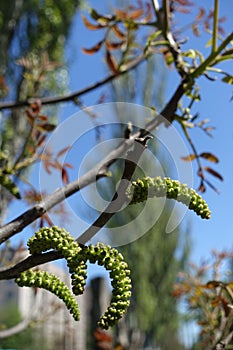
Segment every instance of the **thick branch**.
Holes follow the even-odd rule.
[[[56,205],[63,201],[66,198],[79,191],[79,190],[96,181],[100,178],[106,176],[107,168],[117,159],[132,145],[133,141],[129,139],[119,145],[118,148],[109,153],[109,154],[104,160],[100,162],[83,176],[76,180],[63,187],[58,189],[54,192],[48,196],[41,202],[37,204],[33,207],[9,223],[4,226],[0,229],[0,243],[1,243],[10,238],[19,232],[24,228],[37,219]]]
[[[125,160],[124,172],[123,172],[121,180],[115,193],[111,201],[105,210],[89,228],[77,239],[79,243],[85,244],[87,242],[103,227],[105,226],[107,222],[111,219],[114,214],[121,210],[123,206],[127,201],[126,194],[126,190],[131,180],[140,158],[144,150],[147,146],[147,140],[153,137],[148,136],[144,138],[136,138],[133,151],[128,152],[127,157]]]

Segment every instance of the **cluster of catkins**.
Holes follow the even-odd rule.
[[[127,195],[130,200],[130,204],[133,204],[145,201],[149,198],[156,197],[161,197],[165,196],[170,199],[174,199],[188,206],[188,208],[194,211],[204,219],[209,219],[211,214],[211,213],[205,200],[192,188],[188,188],[186,184],[182,184],[177,180],[173,180],[169,178],[162,178],[160,176],[153,178],[149,177],[145,177],[132,182],[127,191]]]
[[[79,309],[74,295],[79,295],[83,293],[85,288],[87,273],[87,260],[91,263],[97,263],[103,266],[110,271],[111,283],[113,288],[112,293],[112,298],[109,306],[99,321],[99,326],[104,329],[107,329],[118,321],[126,311],[130,303],[131,291],[131,285],[130,272],[127,264],[124,260],[122,254],[115,249],[100,243],[96,245],[84,246],[81,247],[65,229],[54,227],[48,228],[43,228],[36,232],[34,236],[29,239],[28,244],[29,250],[31,254],[38,254],[46,251],[52,249],[59,251],[66,260],[71,275],[73,295],[68,286],[53,274],[42,271],[29,270],[22,273],[16,279],[16,283],[20,286],[38,287],[43,288],[53,293],[63,300],[75,320],[79,320],[80,316]]]

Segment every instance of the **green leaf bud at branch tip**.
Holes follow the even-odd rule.
[[[186,184],[182,184],[177,180],[173,180],[167,177],[166,178],[162,178],[159,176],[154,178],[149,177],[145,177],[132,182],[127,191],[127,197],[131,200],[130,204],[134,204],[146,201],[148,198],[159,197],[163,197],[165,196],[170,199],[174,199],[186,205],[190,209],[192,210],[203,219],[209,219],[211,214],[211,213],[205,200],[192,188],[188,188]]]
[[[130,271],[127,264],[124,260],[122,254],[115,249],[100,243],[96,245],[84,246],[81,247],[65,229],[54,227],[49,228],[45,227],[36,232],[34,236],[29,239],[28,244],[29,250],[31,254],[39,254],[51,249],[55,249],[60,252],[67,261],[68,268],[71,275],[71,280],[73,295],[65,283],[53,274],[42,271],[35,271],[29,270],[22,273],[15,281],[20,286],[36,287],[43,288],[51,292],[63,300],[75,320],[79,320],[80,315],[78,306],[76,301],[74,295],[79,295],[83,293],[86,284],[87,272],[87,260],[91,263],[97,263],[110,271],[111,284],[113,288],[112,293],[112,297],[110,305],[103,315],[102,315],[98,324],[102,328],[107,329],[115,324],[122,316],[126,311],[130,303],[131,291],[131,287]]]

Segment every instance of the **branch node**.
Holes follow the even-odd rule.
[[[153,139],[153,136],[149,135],[146,136],[142,138],[135,138],[135,141],[141,144],[146,148],[148,147],[148,144],[149,140]]]

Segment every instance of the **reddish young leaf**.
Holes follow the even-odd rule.
[[[66,168],[73,169],[74,168],[72,164],[70,163],[64,163],[63,167]]]
[[[48,123],[41,123],[43,124],[38,124],[37,127],[38,130],[42,132],[49,132],[53,131],[56,127],[56,125]]]
[[[27,108],[25,111],[27,118],[31,126],[33,124],[35,117],[35,115],[31,109]]]
[[[112,72],[116,74],[117,72],[118,74],[117,63],[115,59],[110,53],[107,49],[106,54],[106,61],[108,65],[108,66]]]
[[[34,153],[35,155],[36,149],[34,146],[30,145],[27,150],[29,155],[32,156]]]
[[[94,338],[98,341],[103,341],[112,342],[112,337],[106,332],[99,328],[98,327],[94,333]]]
[[[63,155],[68,152],[71,148],[71,146],[68,146],[64,148],[57,153],[57,158],[61,157]]]
[[[142,9],[137,9],[135,10],[130,12],[129,16],[127,16],[131,19],[138,19],[144,14],[144,10]]]
[[[121,48],[121,47],[124,42],[125,41],[117,42],[112,42],[106,41],[105,44],[107,49],[110,50],[115,50]]]
[[[220,180],[222,181],[224,180],[221,174],[220,174],[216,171],[213,169],[209,167],[204,167],[203,169],[208,172],[212,175],[216,177]]]
[[[36,118],[41,121],[46,122],[48,121],[48,117],[44,115],[40,115]]]
[[[38,138],[37,145],[39,147],[41,147],[44,143],[46,139],[46,135],[42,135],[40,138],[39,140]]]
[[[83,22],[87,29],[92,30],[98,30],[104,28],[104,26],[100,24],[94,24],[90,23],[84,15],[82,15],[82,18]]]
[[[116,16],[123,20],[127,18],[127,12],[119,9],[115,9],[114,12]]]
[[[219,161],[219,159],[213,154],[209,152],[204,152],[199,155],[199,156],[211,162],[218,163]]]
[[[198,37],[199,35],[200,37],[200,33],[198,25],[195,23],[193,23],[192,26],[192,30],[194,35]]]
[[[178,7],[177,6],[176,11],[184,14],[188,14],[192,11],[190,9],[183,7]]]
[[[205,10],[202,6],[201,8],[200,6],[198,14],[195,19],[197,20],[195,21],[200,21],[203,17],[205,14]]]
[[[204,180],[205,178],[204,174],[201,167],[200,169],[199,167],[198,172],[198,176],[202,179]]]
[[[194,154],[190,154],[190,155],[183,157],[180,158],[184,161],[194,161],[192,160],[196,159],[196,155]]]
[[[117,25],[114,25],[112,28],[112,30],[116,36],[117,37],[120,39],[122,39],[122,40],[126,38],[126,34],[125,34],[121,31]]]
[[[101,41],[97,43],[97,44],[90,48],[82,48],[82,52],[86,54],[91,55],[99,51],[104,41],[102,39]]]
[[[203,193],[206,191],[206,188],[203,182],[204,181],[201,181],[199,186],[197,190],[198,192]]]
[[[31,103],[30,102],[30,107],[34,113],[38,114],[40,112],[41,106],[41,101],[38,99],[36,100]]]
[[[62,167],[62,180],[64,184],[68,184],[69,180],[69,178],[68,173],[64,167]]]

